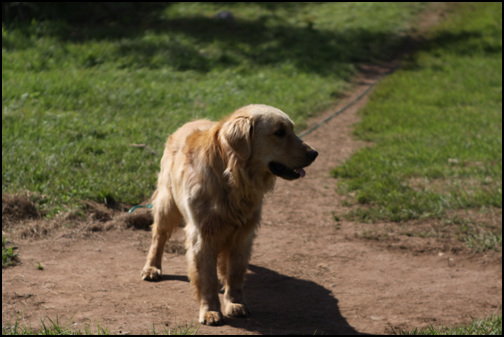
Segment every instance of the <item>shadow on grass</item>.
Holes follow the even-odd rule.
[[[454,52],[470,55],[476,51],[501,52],[503,46],[486,45],[480,42],[476,45],[464,42],[483,40],[480,32],[464,31],[455,33],[442,32],[419,44],[418,39],[399,32],[378,31],[367,29],[353,29],[329,30],[319,29],[307,19],[303,23],[291,24],[278,15],[276,10],[279,6],[293,13],[303,12],[305,6],[317,6],[317,4],[293,3],[256,3],[270,12],[254,20],[241,18],[221,19],[199,15],[189,15],[171,19],[163,19],[160,15],[171,3],[48,3],[42,6],[35,3],[3,3],[3,18],[8,27],[17,27],[28,36],[52,36],[62,41],[115,41],[117,45],[112,55],[96,55],[91,52],[84,57],[83,64],[87,67],[94,67],[103,62],[116,62],[120,68],[135,68],[139,67],[158,68],[168,66],[181,71],[191,70],[204,73],[213,69],[240,66],[248,70],[252,65],[275,66],[288,63],[296,67],[299,71],[340,78],[347,80],[355,73],[354,63],[384,61],[398,54],[398,50],[411,48],[427,50],[441,46],[452,46]],[[12,35],[2,40],[2,46],[8,49],[25,48],[31,45],[28,37],[25,42],[19,35]],[[227,3],[226,7],[232,11],[235,3]]]
[[[25,35],[25,40],[18,33],[2,40],[2,47],[9,49],[21,49],[33,46],[29,36],[52,36],[62,42],[113,41],[117,45],[112,55],[94,55],[92,50],[84,57],[83,64],[86,68],[96,66],[103,62],[116,62],[121,68],[133,68],[140,67],[157,68],[168,66],[180,71],[191,70],[205,73],[217,67],[241,66],[249,70],[251,65],[272,66],[288,63],[296,67],[299,71],[316,73],[321,75],[348,79],[354,72],[353,63],[368,62],[389,58],[391,52],[405,38],[399,34],[361,29],[348,29],[337,32],[314,28],[313,23],[309,22],[294,25],[284,21],[274,13],[275,5],[264,5],[272,10],[271,14],[252,20],[234,18],[230,20],[223,20],[202,16],[188,16],[171,19],[161,19],[154,14],[164,9],[158,6],[138,8],[138,15],[135,15],[136,6],[124,4],[116,8],[118,14],[103,15],[95,13],[94,7],[85,5],[83,10],[91,11],[91,16],[87,22],[82,14],[72,20],[68,8],[59,9],[63,14],[53,15],[54,19],[32,22],[27,20],[10,23]],[[103,12],[113,12],[109,5],[99,5],[105,8]],[[25,7],[24,11],[36,10]],[[13,11],[18,7],[11,7],[9,11]],[[298,4],[293,10],[305,4]],[[51,18],[51,14],[43,14],[47,17]]]
[[[231,65],[235,66],[242,63],[264,66],[274,66],[290,61],[299,71],[316,73],[325,76],[347,76],[351,73],[346,69],[342,72],[342,64],[349,64],[361,62],[368,62],[388,58],[392,49],[403,39],[383,32],[376,32],[363,29],[349,29],[339,32],[320,29],[313,29],[309,24],[305,27],[289,25],[283,22],[272,22],[267,18],[260,18],[256,20],[248,20],[220,21],[205,17],[186,17],[166,21],[164,26],[168,31],[175,32],[187,37],[195,43],[184,48],[177,47],[177,42],[164,46],[174,48],[171,52],[172,57],[178,51],[180,66],[202,71],[206,71],[214,67]],[[192,45],[199,46],[204,46],[213,42],[217,43],[222,52],[210,55],[191,49]],[[146,44],[139,48],[122,48],[123,52],[131,53],[137,51],[146,55],[154,51],[155,46]],[[200,67],[192,65],[183,63],[191,61]]]

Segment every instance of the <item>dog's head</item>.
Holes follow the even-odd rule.
[[[238,109],[227,119],[223,123],[219,135],[221,142],[227,145],[231,152],[231,159],[228,164],[228,172],[234,171],[236,165],[246,169],[250,175],[258,175],[271,174],[289,180],[297,179],[304,176],[305,172],[303,168],[311,164],[319,153],[295,135],[293,123],[287,115],[279,109],[265,105],[253,104]]]

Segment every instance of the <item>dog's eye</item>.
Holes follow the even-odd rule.
[[[286,134],[286,130],[283,128],[282,128],[278,130],[273,134],[276,136],[280,138],[283,138]]]

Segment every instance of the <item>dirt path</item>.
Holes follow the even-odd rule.
[[[388,226],[384,224],[369,225],[334,219],[333,214],[343,210],[342,197],[335,192],[337,181],[329,176],[329,170],[349,157],[357,149],[366,144],[351,139],[352,125],[358,121],[356,111],[366,103],[364,99],[304,138],[321,153],[314,164],[308,168],[306,177],[293,182],[278,180],[274,192],[268,196],[265,204],[262,224],[255,242],[245,288],[251,315],[244,319],[226,319],[226,325],[219,327],[199,326],[198,334],[326,334],[389,333],[392,328],[409,329],[431,325],[454,325],[502,311],[502,253],[484,255],[454,254],[426,239],[401,237],[398,245],[361,239],[359,233],[371,226]],[[140,273],[150,241],[150,233],[144,230],[127,229],[116,220],[105,222],[116,215],[109,215],[106,210],[77,226],[80,230],[53,231],[47,236],[37,239],[15,239],[22,264],[2,270],[2,324],[16,320],[36,327],[45,316],[83,330],[90,322],[93,332],[97,322],[112,333],[127,334],[152,333],[152,325],[160,333],[164,327],[172,328],[197,321],[198,307],[187,279],[182,230],[175,234],[164,257],[162,281],[155,283],[140,281]],[[370,67],[356,82],[356,87],[334,111],[359,95],[367,85],[396,64]],[[18,223],[40,229],[44,219]],[[330,115],[332,110],[312,121],[312,125]],[[76,223],[70,217],[61,221]],[[36,268],[39,262],[44,270]]]

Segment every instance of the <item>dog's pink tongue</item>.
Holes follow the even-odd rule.
[[[295,170],[299,173],[301,178],[305,177],[306,173],[304,169],[300,168],[302,169],[299,169]]]

